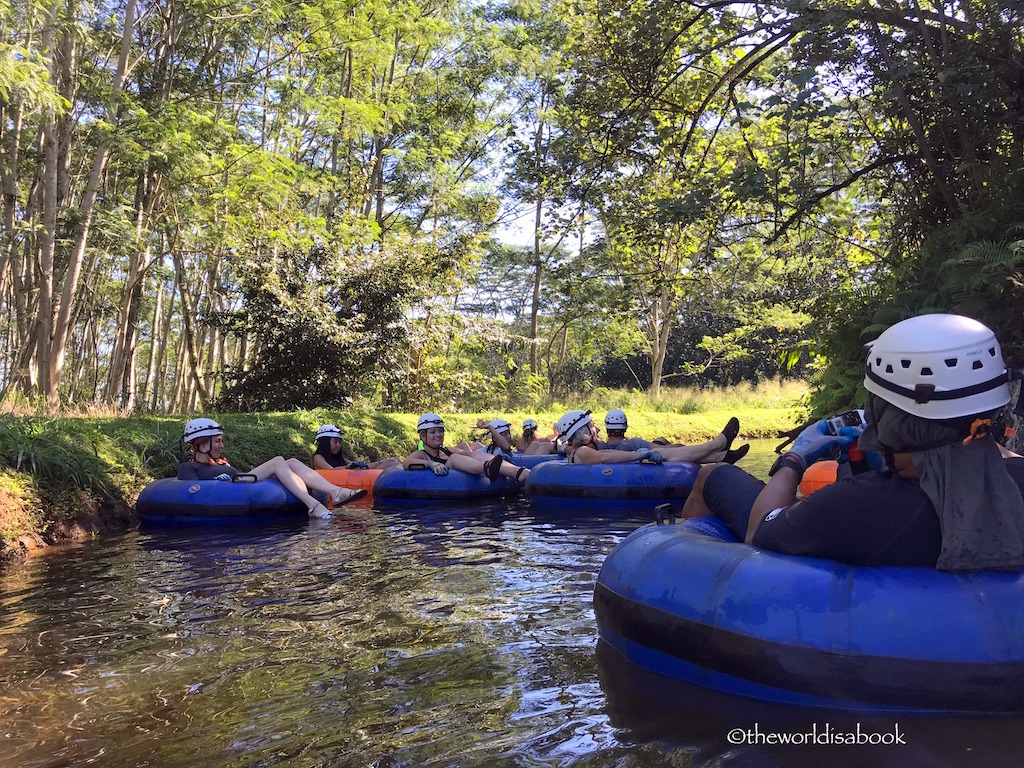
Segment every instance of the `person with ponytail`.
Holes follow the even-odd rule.
[[[516,442],[516,450],[529,455],[547,455],[556,452],[555,439],[556,435],[542,436],[536,435],[539,428],[538,422],[533,418],[525,418],[522,424],[522,435]]]
[[[313,457],[313,468],[317,470],[345,469],[385,469],[402,463],[398,458],[391,457],[377,461],[369,462],[358,460],[351,461],[344,456],[342,449],[342,437],[344,431],[332,424],[326,424],[318,428],[315,439],[316,447]]]

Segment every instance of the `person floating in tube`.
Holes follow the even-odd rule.
[[[344,456],[342,449],[342,436],[345,431],[332,424],[327,424],[319,427],[315,435],[316,448],[313,457],[313,468],[317,470],[327,470],[343,468],[352,469],[385,469],[398,465],[402,462],[397,458],[393,457],[371,462],[356,460],[351,461]]]
[[[826,419],[806,427],[772,468],[767,484],[728,464],[702,466],[682,513],[684,517],[719,516],[738,538],[761,548],[788,554],[819,557],[864,566],[927,566],[947,571],[1016,570],[1024,565],[1024,459],[998,445],[992,424],[994,415],[1010,402],[1009,377],[995,333],[975,319],[949,314],[928,314],[907,319],[888,328],[866,350],[864,387],[867,391],[863,424],[830,429]],[[860,450],[877,452],[884,461],[883,468],[846,477],[797,501],[797,486],[807,466],[838,449],[848,449],[856,438]]]
[[[331,511],[309,494],[309,489],[330,495],[334,505],[338,506],[361,499],[367,495],[366,490],[353,490],[332,484],[296,458],[286,459],[279,455],[247,472],[258,480],[275,478],[295,496],[307,506],[310,517],[319,518],[330,517]],[[187,422],[182,439],[189,445],[189,460],[180,465],[177,479],[186,481],[205,480],[232,481],[241,473],[222,456],[224,443],[222,426],[211,418],[197,418]]]
[[[484,475],[492,482],[502,475],[523,484],[529,475],[528,469],[504,463],[503,457],[499,454],[487,459],[478,454],[466,454],[444,448],[445,428],[443,419],[435,413],[425,413],[418,418],[417,429],[422,447],[412,452],[403,462],[403,467],[408,470],[422,468],[430,469],[435,475],[447,475],[450,469],[455,469],[471,474]]]

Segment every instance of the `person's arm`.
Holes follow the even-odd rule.
[[[854,427],[844,427],[840,436],[827,433],[825,420],[821,420],[803,430],[794,442],[790,450],[776,461],[770,470],[770,480],[758,496],[751,508],[745,542],[751,544],[758,527],[767,515],[774,510],[787,507],[795,502],[799,483],[807,467],[837,447],[847,447],[860,435],[861,429]]]
[[[477,424],[477,428],[486,429],[490,435],[492,442],[503,451],[510,452],[513,450],[510,441],[503,437],[489,422],[482,420],[478,420]]]
[[[745,540],[746,544],[751,544],[756,530],[765,517],[773,510],[787,507],[796,501],[797,491],[803,472],[791,466],[785,465],[778,469],[758,496],[751,508]]]
[[[625,451],[613,449],[597,450],[589,446],[584,445],[576,449],[574,462],[585,464],[613,464],[635,462],[645,457],[646,452]]]
[[[324,457],[322,454],[316,453],[313,458],[313,468],[316,470],[329,470],[334,468]]]
[[[433,461],[430,456],[423,451],[419,450],[416,450],[409,455],[402,463],[404,469],[409,470],[415,465],[420,465],[427,466],[428,463]]]
[[[513,448],[512,443],[500,433],[494,430],[489,428],[493,442],[499,449],[505,452],[512,452]]]

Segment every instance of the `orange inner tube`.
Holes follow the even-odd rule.
[[[831,460],[815,462],[805,472],[799,484],[799,492],[805,497],[826,486],[835,482],[837,476],[838,462]]]
[[[377,469],[348,469],[341,468],[326,470],[315,470],[332,484],[354,490],[363,489],[367,491],[366,501],[372,501],[373,495],[373,486],[376,479],[383,470]],[[333,505],[328,498],[329,509]]]

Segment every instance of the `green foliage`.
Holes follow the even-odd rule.
[[[106,468],[98,453],[99,435],[87,422],[70,423],[50,418],[27,418],[1,417],[0,422],[0,461],[6,466],[34,477],[38,482],[65,492],[77,489],[84,489],[109,498],[117,492],[107,474]]]
[[[343,405],[355,394],[388,377],[388,362],[397,359],[398,346],[405,341],[404,314],[414,298],[448,268],[455,255],[450,252],[426,252],[423,259],[410,265],[406,258],[388,258],[384,253],[373,262],[350,262],[319,247],[300,253],[294,253],[266,263],[248,265],[244,278],[245,311],[224,318],[224,323],[237,323],[261,341],[249,370],[227,372],[228,377],[237,379],[224,388],[219,406],[248,410]]]

